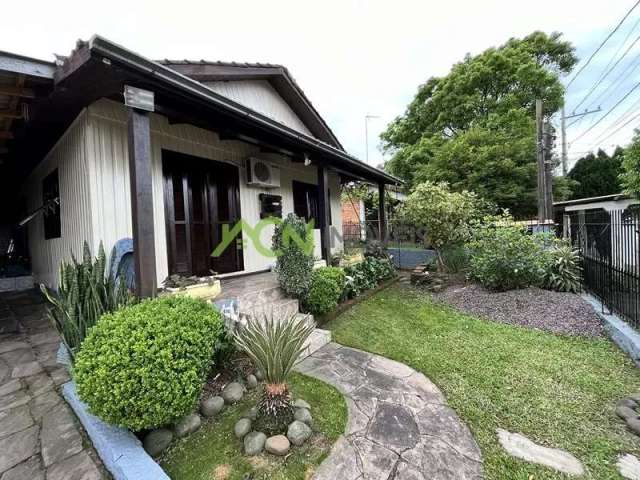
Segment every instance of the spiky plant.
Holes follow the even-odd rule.
[[[304,343],[315,328],[314,324],[306,318],[295,314],[283,319],[272,313],[259,318],[251,318],[248,323],[234,336],[238,347],[248,355],[254,363],[255,367],[264,373],[265,385],[258,407],[258,416],[257,423],[262,431],[268,434],[281,433],[293,419],[293,408],[290,394],[287,383],[287,379],[304,349]]]
[[[53,292],[43,285],[39,286],[51,305],[48,311],[48,317],[58,331],[70,354],[73,359],[88,331],[98,320],[102,314],[114,311],[120,307],[134,302],[134,298],[127,288],[125,282],[117,279],[114,273],[115,248],[112,252],[110,265],[107,271],[106,266],[106,257],[102,242],[99,247],[98,257],[93,259],[89,246],[85,241],[83,248],[83,258],[81,263],[72,255],[70,264],[63,262],[60,266],[60,280],[57,292]]]

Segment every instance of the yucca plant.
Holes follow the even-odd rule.
[[[121,307],[133,303],[135,299],[128,289],[124,280],[117,279],[114,274],[115,248],[112,252],[110,266],[106,270],[106,257],[102,243],[99,247],[98,255],[94,260],[89,246],[86,241],[83,246],[83,255],[82,262],[78,262],[72,254],[71,263],[63,262],[60,266],[60,282],[57,292],[52,291],[41,284],[41,290],[51,305],[48,311],[48,317],[58,331],[73,360],[77,351],[89,330],[104,313],[112,312]]]
[[[274,313],[258,318],[251,318],[245,326],[234,336],[239,349],[245,352],[254,363],[255,367],[264,373],[265,387],[258,405],[258,417],[256,421],[260,431],[270,434],[282,433],[293,420],[294,411],[287,383],[287,379],[304,349],[304,343],[315,328],[314,324],[304,317],[295,314],[283,319],[279,318]]]
[[[548,259],[544,279],[544,287],[551,290],[576,293],[580,291],[581,283],[580,278],[581,274],[580,257],[579,253],[569,244],[565,242],[559,242],[548,251]]]

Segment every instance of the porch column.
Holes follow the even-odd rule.
[[[154,233],[154,222],[152,180],[151,155],[150,126],[148,112],[128,107],[128,150],[130,181],[135,273],[136,279],[136,294],[141,297],[154,297],[156,293],[156,267]]]
[[[379,205],[378,211],[379,217],[379,236],[380,242],[386,246],[388,234],[387,229],[386,209],[385,192],[385,183],[378,183]]]
[[[319,165],[317,173],[318,181],[318,202],[321,239],[321,246],[322,258],[326,260],[328,266],[330,265],[331,259],[331,249],[330,245],[331,241],[330,234],[330,210],[329,187],[328,170],[324,165]]]

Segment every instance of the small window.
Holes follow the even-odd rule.
[[[43,210],[44,226],[44,235],[45,239],[61,238],[61,223],[60,210],[59,189],[58,170],[56,169],[44,178],[42,185],[44,212]]]
[[[318,186],[293,180],[292,184],[294,205],[294,213],[298,216],[305,219],[307,222],[313,219],[315,228],[319,228],[320,222],[318,192]],[[330,224],[332,224],[330,202],[329,200],[326,205],[329,210],[329,216]],[[329,199],[331,194],[329,193]]]

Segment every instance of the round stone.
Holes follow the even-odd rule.
[[[301,399],[296,399],[293,405],[295,409],[296,408],[303,408],[309,410],[311,410],[311,406],[305,400]]]
[[[288,439],[283,435],[278,435],[267,438],[265,445],[265,449],[267,452],[277,456],[282,456],[286,455],[289,451],[290,447],[290,443]]]
[[[174,432],[177,437],[181,438],[186,436],[194,432],[200,428],[201,424],[201,419],[199,415],[194,413],[186,416],[179,420],[174,426]]]
[[[636,435],[640,435],[640,419],[638,418],[627,418],[626,421],[628,428],[633,431]]]
[[[254,421],[257,419],[258,413],[258,408],[256,407],[252,407],[251,409],[246,412],[243,416],[243,418],[246,418],[251,420]]]
[[[255,375],[251,374],[249,376],[248,374],[246,381],[248,390],[249,389],[254,389],[257,387],[258,383],[258,381]]]
[[[222,397],[226,404],[233,404],[238,402],[242,399],[244,391],[243,386],[239,383],[233,382],[224,387],[222,393]]]
[[[219,396],[213,396],[202,401],[200,408],[201,414],[205,417],[211,417],[221,412],[224,406],[224,399]]]
[[[261,371],[256,369],[255,376],[258,381],[263,381],[264,379],[264,373]]]
[[[305,441],[311,437],[312,431],[310,427],[306,424],[300,421],[296,420],[289,425],[287,433],[287,437],[292,444],[298,446],[302,445]]]
[[[615,413],[621,418],[626,420],[632,418],[636,418],[638,417],[638,413],[634,410],[633,409],[626,406],[617,406],[615,410]]]
[[[245,436],[243,441],[245,454],[248,456],[252,456],[259,455],[263,451],[267,437],[264,433],[255,431],[249,433]]]
[[[234,429],[234,433],[237,438],[240,439],[244,438],[251,430],[251,420],[247,418],[242,418],[235,424]]]
[[[144,437],[143,444],[144,449],[149,455],[154,457],[158,455],[169,446],[173,438],[173,431],[164,428],[153,430]]]
[[[311,425],[312,421],[312,416],[309,410],[305,408],[296,408],[295,411],[294,415],[294,419],[302,422],[308,425]]]

